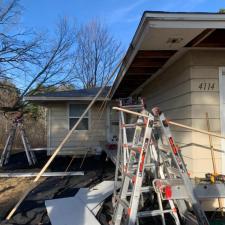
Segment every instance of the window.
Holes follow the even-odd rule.
[[[87,107],[87,104],[69,104],[69,129],[73,129],[72,128],[78,120]],[[88,130],[89,124],[89,117],[88,112],[81,121],[76,129],[77,130]]]

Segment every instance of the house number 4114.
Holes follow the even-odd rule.
[[[207,90],[205,91],[209,90],[207,91],[212,90],[213,90],[215,86],[215,84],[214,83],[210,83],[209,81],[209,83],[205,82],[201,82],[203,83],[200,83],[198,87],[199,87],[200,90]]]

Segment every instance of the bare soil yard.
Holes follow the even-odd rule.
[[[114,167],[111,162],[104,163],[104,156],[100,160],[94,157],[90,157],[85,160],[82,168],[80,168],[81,159],[75,159],[71,166],[70,171],[76,171],[80,170],[85,171],[85,176],[56,177],[42,178],[40,183],[27,197],[16,212],[12,219],[8,221],[4,220],[7,214],[20,198],[24,192],[29,186],[33,178],[0,178],[0,224],[14,225],[18,224],[19,225],[43,225],[41,224],[49,225],[51,224],[47,215],[44,202],[45,200],[49,199],[74,196],[80,187],[89,187],[98,183],[103,179],[106,180],[112,178],[114,174]],[[38,172],[47,159],[46,155],[42,153],[38,153],[38,157],[40,164],[35,168],[29,168],[26,164],[26,160],[21,153],[10,160],[10,164],[3,170],[2,168],[0,172]],[[57,157],[48,171],[64,171],[71,159],[71,157]],[[25,159],[25,164],[20,163]]]

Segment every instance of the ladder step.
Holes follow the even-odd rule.
[[[147,169],[156,167],[157,166],[153,163],[149,163],[151,164],[145,164],[145,168]],[[137,168],[137,164],[136,164],[132,166],[132,169],[136,169]]]
[[[154,191],[154,188],[151,186],[145,186],[147,187],[142,187],[141,189],[141,193],[146,193],[150,191]],[[128,191],[127,194],[127,196],[131,196],[132,192],[133,191]]]
[[[131,148],[133,144],[130,142],[126,143],[128,144],[123,144],[124,149],[125,147],[130,148]]]
[[[140,110],[144,109],[143,105],[139,104],[140,105],[122,105],[119,107],[127,109],[128,108],[134,110]]]
[[[136,126],[146,127],[146,124],[144,123],[135,123],[133,124],[122,124],[121,127],[123,128],[124,127],[128,129],[136,128]]]
[[[123,207],[124,208],[127,210],[129,208],[129,204],[125,199],[121,199],[117,197],[118,198],[116,198],[118,202],[119,200],[119,202]]]
[[[138,217],[141,218],[152,216],[154,216],[161,215],[167,213],[171,213],[175,211],[171,209],[167,209],[169,210],[162,210],[164,211],[158,210],[148,211],[144,211],[138,212]]]
[[[140,153],[142,150],[142,146],[131,146],[130,149],[138,153]]]
[[[178,177],[180,176],[180,173],[178,169],[173,167],[169,167],[167,168],[169,173],[173,174]]]

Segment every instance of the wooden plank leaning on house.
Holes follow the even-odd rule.
[[[197,132],[212,136],[223,139],[225,139],[225,136],[220,135],[215,133],[206,131],[202,129],[199,129],[189,126],[174,122],[167,120],[167,123],[175,126],[183,128]],[[114,110],[124,111],[124,112],[139,116],[145,117],[149,117],[147,115],[140,113],[139,113],[125,109],[118,107],[113,107]]]

